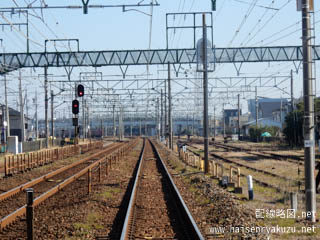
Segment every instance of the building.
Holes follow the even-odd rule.
[[[226,126],[230,127],[230,118],[235,117],[239,116],[238,115],[238,109],[224,109],[224,122]],[[241,114],[241,108],[240,110],[240,116]]]
[[[236,134],[238,130],[237,131],[238,127],[238,116],[234,117],[231,117],[230,120],[230,126],[232,133],[232,134]],[[248,123],[249,119],[249,114],[247,113],[243,115],[240,115],[240,132],[242,135],[241,131],[242,127],[247,123]]]
[[[9,115],[10,135],[13,136],[18,136],[19,141],[21,141],[21,119],[20,112],[13,109],[9,107]],[[4,121],[5,117],[2,115],[5,115],[5,105],[0,105],[0,107],[2,111],[0,111],[0,120],[1,138],[1,142],[5,141],[4,140],[5,132]],[[28,128],[30,128],[30,119],[25,116],[25,121],[24,119],[25,125],[26,134],[25,135],[27,140],[28,133],[31,131],[28,131]]]
[[[258,118],[266,118],[273,119],[274,117],[274,112],[281,109],[285,108],[287,109],[289,104],[287,99],[283,98],[279,98],[267,99],[263,98],[265,99],[258,99]],[[255,120],[256,116],[256,100],[254,99],[249,99],[248,102],[248,111],[251,113],[250,120]],[[283,117],[281,114],[282,119],[284,120],[286,114]],[[288,111],[285,112],[287,113]]]

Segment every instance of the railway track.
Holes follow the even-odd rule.
[[[287,178],[287,177],[276,174],[260,169],[255,168],[232,160],[221,155],[214,153],[210,150],[210,155],[216,159],[218,159],[225,163],[248,169],[248,170],[253,172],[262,173],[263,175],[273,177],[282,181],[292,182],[292,184],[300,189],[301,192],[301,188],[303,185],[301,181],[302,180],[296,180]],[[268,182],[260,179],[260,177],[253,174],[252,174],[254,177],[254,181],[260,185],[266,187],[272,188],[277,190],[279,192],[288,193],[288,191],[284,188],[282,188],[277,185],[271,184]],[[189,144],[187,145],[190,147],[196,149],[201,149],[196,147]],[[189,150],[194,153],[193,154],[198,155],[200,154],[190,149]],[[241,173],[241,177],[246,177],[246,175]]]
[[[24,190],[33,186],[35,194],[35,199],[34,206],[36,206],[59,191],[63,188],[88,172],[91,176],[91,172],[94,167],[99,168],[99,179],[101,175],[102,162],[106,162],[106,173],[108,170],[112,161],[118,160],[122,156],[124,155],[124,151],[135,144],[135,142],[131,142],[130,144],[124,144],[122,143],[109,146],[102,150],[94,154],[72,164],[59,169],[26,183],[16,187],[4,193],[0,194],[0,199],[1,203],[0,208],[0,231],[4,230],[9,225],[25,214],[25,197]]]
[[[210,145],[226,150],[231,151],[246,152],[256,156],[275,160],[284,161],[285,161],[301,165],[305,164],[304,163],[304,158],[300,156],[290,155],[286,155],[286,156],[279,154],[275,153],[267,152],[269,150],[255,148],[251,149],[246,147],[242,147],[232,146],[231,145],[219,142],[210,142]],[[188,144],[196,143],[199,144],[203,144],[203,141],[197,140],[198,141],[186,142],[184,143]],[[316,164],[320,162],[319,160],[316,160]]]
[[[304,163],[304,158],[299,156],[289,155],[285,156],[280,154],[268,152],[264,151],[266,150],[261,150],[257,151],[257,149],[252,149],[240,147],[232,146],[226,144],[214,142],[211,142],[210,144],[216,147],[221,148],[227,150],[245,152],[250,153],[250,154],[261,157],[276,160],[285,161],[301,165],[305,164]],[[319,160],[315,160],[316,164],[320,162]]]
[[[201,234],[186,205],[183,200],[156,148],[151,141],[145,140],[143,149],[140,156],[139,165],[135,179],[120,239],[124,240],[127,239],[204,239]]]

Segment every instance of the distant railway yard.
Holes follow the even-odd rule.
[[[209,144],[209,162],[210,170],[208,174],[203,173],[203,146],[201,138],[182,138],[175,138],[174,151],[155,139],[141,138],[127,139],[122,142],[114,142],[112,138],[106,138],[101,141],[94,141],[91,147],[72,156],[61,157],[34,167],[15,171],[9,174],[2,173],[0,193],[0,239],[29,239],[31,232],[33,239],[209,239],[320,239],[319,224],[318,220],[313,224],[306,220],[304,202],[304,183],[303,158],[301,150],[289,150],[267,143],[254,143],[229,141],[225,143],[218,138]],[[253,180],[253,196],[249,194],[247,178],[250,174]],[[30,193],[33,189],[33,202],[30,206],[26,201],[26,194]],[[293,202],[297,199],[297,210],[293,211]],[[31,219],[28,210],[31,206],[33,214]],[[320,198],[317,194],[317,210]]]

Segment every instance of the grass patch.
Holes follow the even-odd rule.
[[[90,213],[87,217],[85,222],[83,223],[74,223],[73,225],[77,232],[77,236],[81,236],[86,235],[91,231],[94,230],[103,229],[103,226],[98,223],[101,219],[102,217],[97,213]]]
[[[197,190],[195,187],[191,186],[189,189],[190,192],[195,193]]]
[[[105,198],[113,198],[115,193],[120,193],[121,191],[121,189],[120,188],[112,187],[114,188],[108,187],[109,188],[105,188],[107,189],[99,195]]]

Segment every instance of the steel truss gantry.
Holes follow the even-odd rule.
[[[44,52],[22,53],[6,53],[0,54],[0,74],[20,68],[55,67],[89,67],[133,65],[173,64],[195,64],[197,60],[196,55],[196,49],[156,49],[152,50],[119,50],[97,51],[81,51],[59,52]],[[302,46],[273,46],[271,47],[250,47],[236,48],[218,48],[210,49],[213,53],[215,63],[241,63],[292,61],[302,61]],[[312,55],[314,60],[320,60],[320,44],[312,47],[313,51]]]

